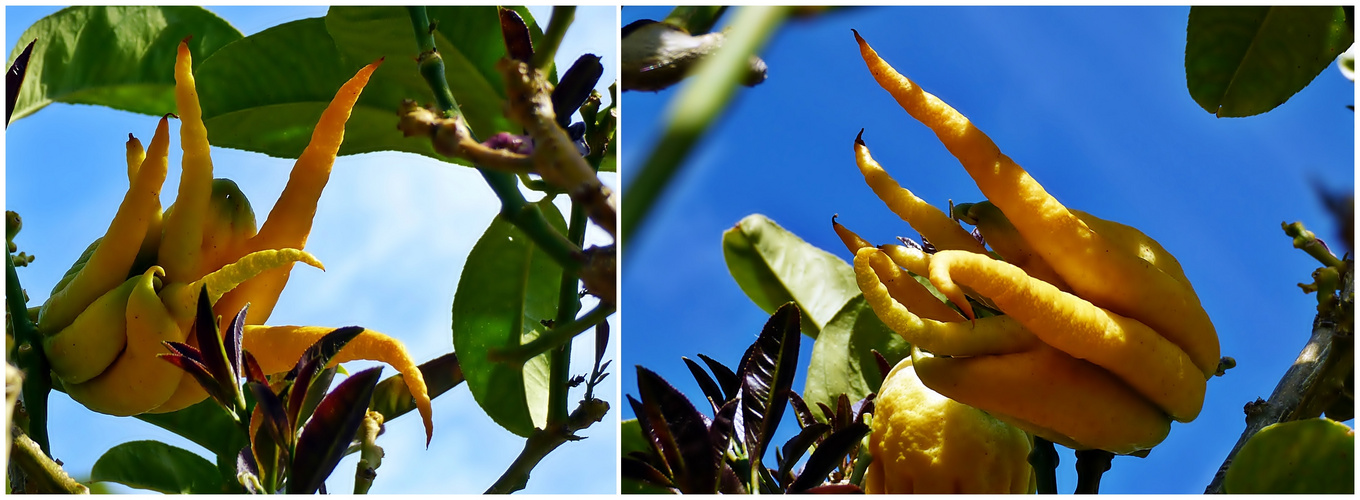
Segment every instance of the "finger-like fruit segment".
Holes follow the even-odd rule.
[[[167,282],[189,282],[199,278],[203,229],[201,223],[207,210],[213,175],[213,167],[209,152],[209,145],[192,69],[192,57],[186,42],[182,40],[178,47],[175,68],[175,97],[181,123],[182,172],[174,209],[168,213],[164,225],[164,234],[158,252],[159,264],[165,268]]]
[[[89,380],[101,373],[123,352],[127,339],[125,316],[128,298],[140,278],[132,278],[100,297],[88,307],[69,325],[56,334],[43,336],[44,352],[54,373],[66,384],[78,384]]]
[[[158,211],[160,191],[166,175],[166,159],[168,152],[168,121],[164,116],[158,125],[145,161],[132,182],[114,218],[105,234],[86,262],[66,285],[55,291],[43,306],[38,323],[38,331],[47,333],[56,332],[68,325],[88,306],[105,293],[113,289],[126,280],[146,234],[153,211]]]
[[[341,349],[331,361],[331,365],[354,360],[370,360],[383,362],[397,369],[411,393],[424,422],[428,443],[433,434],[432,412],[429,394],[421,372],[401,342],[379,332],[365,329]],[[294,367],[306,349],[335,328],[308,326],[266,326],[246,325],[242,341],[243,348],[252,353],[266,374],[285,372]]]
[[[1213,326],[1193,290],[1138,256],[1124,252],[1082,221],[1059,202],[1022,168],[999,150],[995,143],[955,109],[922,89],[890,66],[856,33],[862,56],[874,77],[910,115],[931,129],[974,179],[982,193],[1006,214],[1020,233],[1077,294],[1090,302],[1114,312],[1141,321],[1177,345],[1189,355],[1206,379],[1216,371],[1219,359],[1219,343]]]
[[[1072,357],[1045,344],[1040,344],[1034,349],[1012,354],[955,358],[930,357],[913,348],[913,358],[917,373],[925,385],[951,399],[985,411],[1044,438],[1080,449],[1100,449],[1123,454],[1149,449],[1164,440],[1169,432],[1171,420],[1158,408],[1100,367]],[[1059,435],[1047,433],[1049,429],[1059,431]],[[1036,424],[1027,429],[1026,422]]]
[[[930,266],[932,283],[947,295],[960,289],[955,280],[989,297],[1009,316],[1013,317],[1046,343],[1076,358],[1087,360],[1111,372],[1177,420],[1190,422],[1200,413],[1207,384],[1198,368],[1181,349],[1142,323],[1098,307],[1078,297],[1059,290],[1051,284],[1028,276],[1018,267],[986,256],[960,251],[941,251],[932,256]]]
[[[877,277],[885,287],[892,300],[900,303],[921,317],[941,321],[960,321],[964,319],[960,314],[938,299],[927,289],[913,277],[895,266],[883,266],[884,268],[877,271]],[[853,232],[833,220],[833,227],[851,253],[857,254],[860,249],[873,246]]]
[[[995,316],[968,322],[962,321],[944,322],[920,317],[892,298],[880,279],[879,273],[891,274],[896,268],[881,251],[874,248],[864,248],[857,253],[854,266],[858,285],[876,315],[888,326],[912,344],[939,355],[963,356],[1010,353],[1032,348],[1039,340],[1018,322],[1007,316]]]
[[[1071,290],[1053,268],[1038,255],[1010,221],[995,205],[988,201],[955,206],[956,214],[963,211],[963,221],[974,225],[987,243],[1002,259],[1023,269],[1031,276],[1053,284],[1064,291]]]
[[[1030,437],[1020,429],[1005,423],[980,410],[952,400],[926,387],[916,375],[910,357],[900,362],[886,377],[876,399],[869,449],[873,458],[866,473],[864,487],[866,493],[966,493],[979,494],[1032,493],[1032,470],[1027,460],[1032,446]]]
[[[867,183],[878,197],[895,213],[915,229],[934,246],[941,249],[954,249],[985,253],[984,247],[971,235],[941,210],[923,200],[898,184],[870,155],[869,150],[863,141],[861,136],[857,136],[855,144],[856,161]]]
[[[186,336],[162,304],[153,287],[154,276],[163,272],[159,267],[154,267],[140,277],[128,298],[126,310],[127,347],[121,356],[100,375],[83,384],[68,384],[65,389],[72,398],[94,411],[119,416],[128,416],[144,413],[163,404],[173,393],[180,382],[182,370],[167,361],[158,358],[158,354],[169,353],[162,341],[183,342]]]
[[[363,67],[341,87],[322,115],[313,132],[310,142],[296,162],[284,191],[247,247],[253,251],[288,248],[303,249],[311,230],[318,201],[327,182],[344,136],[345,125],[363,89],[382,60]],[[236,311],[247,303],[251,304],[245,324],[262,324],[268,319],[290,274],[292,266],[287,265],[277,269],[271,270],[246,283],[223,300],[224,308]]]

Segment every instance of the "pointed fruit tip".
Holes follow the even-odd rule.
[[[863,127],[856,136],[855,143],[856,146],[867,146],[867,144],[863,141],[862,136],[865,130]]]

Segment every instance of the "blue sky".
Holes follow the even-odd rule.
[[[404,153],[387,152],[339,158],[321,200],[307,249],[326,264],[326,273],[297,268],[269,324],[360,325],[398,337],[420,363],[452,350],[449,309],[464,259],[500,207],[497,200],[476,171]],[[126,189],[124,142],[129,131],[148,142],[157,119],[100,107],[56,104],[18,121],[6,133],[6,209],[20,211],[26,225],[18,241],[21,250],[37,256],[37,261],[19,272],[34,304],[41,304],[54,284],[91,240],[103,234]],[[434,400],[435,431],[433,442],[425,449],[420,419],[407,417],[390,423],[379,443],[387,451],[372,493],[480,493],[498,477],[521,450],[525,441],[491,422],[461,385]],[[72,474],[85,477],[100,454],[121,442],[156,438],[204,454],[198,447],[139,420],[93,414],[61,393],[51,397],[52,450]],[[612,411],[606,421],[581,433],[588,439],[563,445],[536,468],[526,492],[610,493],[616,491],[616,428]],[[215,176],[235,179],[262,220],[283,188],[293,161],[214,147]],[[583,52],[605,56],[601,93],[616,79],[616,8],[581,7],[559,51],[558,67],[566,68]],[[324,6],[268,8],[234,6],[209,8],[246,35],[292,20],[326,15]],[[59,7],[6,7],[6,54],[24,29]],[[351,492],[356,454],[341,462],[328,485],[331,492]],[[592,335],[575,342],[572,373],[588,373],[593,357]],[[171,170],[165,186],[178,185],[178,123],[172,121]],[[610,375],[601,393],[614,404],[616,375]],[[587,243],[606,244],[610,238],[592,226]],[[529,7],[536,17],[546,24],[551,7]],[[613,359],[619,331],[616,315],[611,320],[615,334],[607,359]],[[175,189],[163,190],[163,206],[173,202]],[[617,187],[616,174],[601,175],[606,184]],[[580,398],[579,389],[570,395],[572,404]],[[354,362],[351,371],[369,366]]]
[[[850,30],[857,29],[888,62],[967,116],[1065,205],[1139,228],[1178,257],[1218,330],[1223,355],[1236,358],[1238,367],[1209,382],[1204,410],[1195,422],[1173,425],[1169,438],[1146,458],[1118,457],[1102,483],[1102,493],[1201,493],[1244,428],[1243,403],[1268,395],[1308,338],[1317,302],[1297,288],[1319,264],[1291,246],[1279,223],[1300,220],[1324,239],[1336,240],[1337,228],[1312,189],[1314,179],[1334,190],[1353,190],[1354,172],[1354,86],[1332,66],[1286,104],[1268,113],[1250,118],[1218,119],[1202,110],[1187,93],[1184,72],[1187,8],[846,8],[786,24],[761,53],[770,68],[767,82],[738,92],[725,117],[700,141],[639,234],[628,240],[623,280],[625,317],[645,322],[646,328],[633,327],[623,342],[623,392],[637,395],[634,364],[652,368],[694,398],[701,393],[679,357],[703,353],[733,366],[769,317],[744,296],[725,268],[720,234],[748,214],[762,213],[819,248],[850,259],[830,228],[831,214],[874,243],[915,234],[873,196],[855,167],[851,144],[860,130],[876,158],[906,187],[937,206],[983,199],[970,177],[926,128],[913,120],[871,79]],[[674,88],[661,93],[626,93],[624,168],[641,162],[654,143]],[[665,18],[668,7],[623,8],[621,22]],[[1071,493],[1075,480],[1071,450],[1064,451],[1059,472],[1059,491]],[[801,360],[806,364],[813,342],[804,342]],[[784,435],[795,426],[786,418]]]

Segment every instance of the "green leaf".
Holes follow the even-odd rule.
[[[246,437],[239,429],[236,424],[222,409],[217,402],[209,398],[183,409],[171,413],[153,414],[139,414],[136,418],[160,427],[200,445],[216,455],[233,457],[247,443]]]
[[[1221,117],[1242,117],[1264,113],[1282,104],[1301,90],[1352,44],[1354,36],[1347,24],[1342,7],[1318,7],[1217,6],[1192,8],[1189,15],[1185,61],[1188,90],[1195,101],[1207,111]]]
[[[1267,493],[1274,494],[1354,494],[1354,431],[1344,424],[1326,418],[1316,418],[1269,425],[1260,431],[1241,448],[1226,473],[1224,485],[1224,493],[1237,494]]]
[[[786,302],[795,302],[804,313],[801,327],[804,334],[816,338],[821,330],[850,299],[859,293],[852,267],[839,258],[809,244],[761,214],[754,214],[744,218],[734,227],[724,232],[723,249],[728,269],[747,296],[766,312],[772,313]]]
[[[24,31],[9,58],[11,64],[29,40],[37,39],[26,77],[14,109],[13,120],[33,113],[53,102],[100,105],[145,114],[158,115],[175,110],[173,69],[177,44],[186,36],[192,35],[189,45],[194,54],[203,57],[242,37],[235,28],[211,12],[196,6],[144,7],[122,6],[86,6],[67,8],[40,20]]]
[[[877,350],[892,366],[910,354],[910,345],[877,317],[861,294],[850,300],[823,329],[814,344],[808,370],[803,397],[810,407],[822,403],[834,408],[840,395],[844,394],[852,401],[857,401],[878,390],[881,379],[872,351]]]
[[[536,338],[542,327],[539,321],[555,317],[562,270],[549,255],[543,252],[522,232],[499,214],[470,252],[459,281],[453,304],[453,343],[468,386],[477,402],[494,421],[511,432],[526,437],[546,422],[548,381],[548,366],[546,354],[536,357],[521,367],[491,361],[487,356],[488,351],[520,345]],[[552,226],[562,233],[566,233],[565,220],[547,199],[536,203]]]
[[[418,52],[407,8],[398,7],[332,7],[325,17],[290,22],[261,32],[229,46],[205,61],[195,72],[211,144],[257,152],[279,157],[296,158],[306,146],[318,118],[341,85],[363,66],[383,57],[385,62],[373,74],[346,125],[346,136],[338,155],[346,155],[389,150],[410,152],[445,161],[452,161],[434,152],[430,141],[405,138],[395,127],[397,106],[405,99],[432,103],[434,95],[410,62]],[[439,20],[435,41],[445,65],[447,80],[473,130],[484,137],[500,131],[519,131],[504,115],[504,88],[495,64],[504,53],[495,7],[441,7],[428,9],[432,20]]]
[[[109,450],[95,462],[91,472],[91,481],[111,481],[135,488],[146,489],[164,493],[222,493],[222,486],[215,464],[189,451],[160,442],[147,440],[123,443]]]
[[[643,435],[640,424],[636,418],[621,422],[620,427],[620,452],[621,456],[627,456],[632,452],[639,452],[648,454],[652,454],[652,449],[646,439]]]

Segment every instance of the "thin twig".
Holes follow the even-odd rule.
[[[507,363],[518,366],[539,355],[563,345],[579,334],[604,321],[607,317],[616,311],[612,304],[602,302],[585,315],[567,322],[557,324],[528,343],[516,347],[493,351],[488,353],[488,358],[494,361]]]
[[[52,493],[85,494],[89,493],[88,487],[74,480],[54,461],[39,448],[38,444],[27,435],[20,433],[13,438],[13,446],[11,451],[12,465],[18,467],[26,476],[26,483],[32,485],[37,491],[26,491],[26,493]]]
[[[501,215],[521,230],[560,265],[565,268],[577,268],[586,260],[579,247],[574,248],[566,238],[549,224],[538,207],[528,202],[520,191],[517,177],[513,173],[498,171],[475,165],[501,202]],[[433,29],[424,7],[408,7],[420,51],[418,58],[420,72],[433,92],[440,108],[448,117],[457,118],[462,115],[444,76],[444,65],[434,45]],[[467,130],[474,142],[476,137],[475,131]]]
[[[609,403],[596,399],[582,400],[564,424],[537,430],[528,438],[524,449],[502,476],[488,489],[486,493],[506,494],[521,490],[526,486],[532,470],[544,457],[566,442],[582,439],[574,433],[602,420],[609,410]]]
[[[1288,369],[1275,388],[1268,401],[1249,403],[1245,429],[1206,489],[1204,493],[1223,493],[1223,483],[1227,470],[1244,444],[1260,430],[1272,424],[1316,417],[1325,410],[1325,393],[1336,390],[1337,378],[1334,367],[1346,354],[1346,349],[1353,349],[1352,325],[1348,325],[1338,318],[1342,309],[1353,307],[1354,285],[1353,276],[1354,260],[1346,260],[1344,264],[1343,287],[1341,297],[1343,307],[1336,307],[1325,313],[1318,314],[1314,321],[1312,335],[1292,366]]]
[[[532,66],[546,72],[551,68],[554,63],[557,50],[569,27],[574,21],[575,6],[554,6],[548,26],[540,45],[535,51],[532,62]]]

